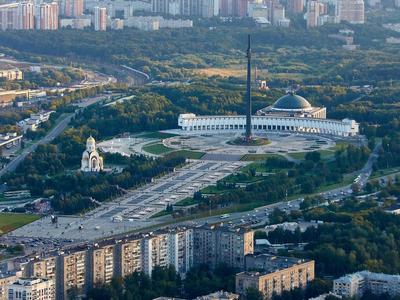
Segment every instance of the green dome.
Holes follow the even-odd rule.
[[[293,93],[289,93],[280,98],[274,103],[272,107],[273,109],[284,110],[303,110],[312,108],[311,104],[304,98],[300,96]]]

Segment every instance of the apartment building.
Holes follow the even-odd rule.
[[[253,253],[254,249],[253,240],[254,232],[250,230],[242,228],[231,228],[226,226],[212,225],[213,226],[205,225],[204,226],[196,227],[193,234],[193,257],[195,265],[206,264],[212,267],[214,267],[221,263],[224,263],[232,267],[240,269],[244,269],[244,259],[245,255]]]
[[[16,281],[9,286],[8,293],[8,300],[16,300],[20,299],[29,300],[55,300],[55,285],[53,279],[33,278],[27,278],[23,279],[21,278]]]
[[[274,294],[279,295],[284,291],[288,291],[297,288],[305,288],[308,283],[314,279],[314,271],[315,265],[314,261],[287,257],[279,257],[267,255],[246,256],[246,271],[236,274],[236,292],[241,295],[245,295],[248,288],[254,288],[260,291],[266,299],[271,299]]]
[[[374,273],[367,271],[363,271],[355,273],[346,275],[335,280],[333,286],[333,293],[340,296],[347,297],[358,297],[362,296],[365,291],[368,290],[377,295],[387,293],[393,297],[400,295],[400,275],[390,275],[386,274]]]
[[[93,20],[94,26],[94,30],[97,31],[106,31],[107,23],[107,8],[103,7],[95,7],[94,10]]]
[[[305,5],[305,0],[288,0],[288,10],[292,13],[302,13],[304,9]]]
[[[152,271],[155,266],[165,267],[169,265],[168,256],[168,234],[160,234],[158,235],[150,236],[146,237],[143,241],[142,248],[142,260],[143,258],[142,271],[146,274],[151,275]]]
[[[86,251],[79,251],[71,253],[65,254],[60,255],[58,260],[57,269],[57,278],[56,283],[57,299],[68,299],[68,294],[73,291],[79,294],[85,294],[87,290],[87,282],[86,277],[87,267],[87,260],[88,256]]]
[[[193,265],[193,229],[186,229],[181,231],[173,232],[169,233],[169,264],[174,266],[176,271],[182,275],[184,275]]]
[[[21,275],[22,274],[16,273],[18,274],[1,274],[0,277],[0,300],[6,300],[8,299],[8,295],[9,287],[12,283],[16,282]]]
[[[105,283],[110,283],[114,275],[114,271],[115,245],[105,245],[107,246],[92,249],[88,252],[87,275],[87,280],[88,288],[92,288],[92,287],[97,285],[101,285]]]
[[[57,257],[55,256],[51,256],[39,260],[35,260],[27,264],[26,268],[25,269],[25,276],[31,278],[43,278],[52,279],[55,283],[56,281],[56,277]]]
[[[35,12],[34,4],[30,2],[22,2],[18,4],[17,15],[17,17],[18,29],[23,30],[30,30],[34,29],[34,10]],[[22,80],[22,76],[21,74],[21,78]]]
[[[182,228],[158,233],[154,235],[150,235],[145,237],[142,242],[142,271],[150,276],[155,266],[167,267],[168,266],[174,266],[176,271],[180,273],[183,276],[193,265],[193,229]]]
[[[339,12],[340,20],[342,21],[346,21],[353,24],[363,24],[365,20],[365,5],[363,0],[339,0]]]
[[[29,99],[30,97],[30,91],[28,90],[1,90],[0,88],[0,107],[6,107],[14,105],[15,102],[19,99]]]
[[[233,267],[244,269],[245,263],[244,255],[253,253],[253,231],[244,229],[234,229],[222,226],[202,226],[194,228],[177,228],[140,235],[132,236],[124,240],[108,240],[83,248],[70,249],[66,252],[55,252],[45,257],[33,259],[26,265],[24,276],[36,278],[47,278],[55,281],[57,299],[67,299],[71,292],[80,295],[84,295],[88,289],[97,285],[110,282],[113,277],[118,276],[124,277],[137,271],[151,275],[153,270],[157,266],[165,267],[174,266],[177,272],[182,276],[195,264],[209,263],[213,267],[221,263],[226,263]]]
[[[16,30],[29,30],[34,29],[35,5],[31,2],[21,2],[17,3],[1,4],[0,7],[0,29],[5,30],[11,29]]]
[[[18,80],[22,80],[23,78],[23,73],[20,69],[16,68],[12,68],[14,69],[6,69],[0,70],[0,78],[4,78],[10,81]]]
[[[136,240],[127,241],[116,245],[115,252],[115,267],[116,271],[115,272],[117,276],[124,277],[129,275],[135,272],[142,272],[142,243],[141,239],[134,239]]]
[[[35,11],[36,17],[35,15],[36,23],[36,29],[43,30],[56,30],[58,29],[59,17],[59,7],[57,2],[53,2],[49,3],[42,3],[37,6]]]

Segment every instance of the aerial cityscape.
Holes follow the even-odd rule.
[[[75,299],[100,300],[393,300],[400,299],[400,0],[0,0],[0,300],[71,300]]]

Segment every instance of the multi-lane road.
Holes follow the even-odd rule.
[[[18,229],[7,236],[2,238],[2,242],[23,242],[28,245],[27,252],[34,251],[47,251],[81,243],[94,242],[99,239],[114,236],[125,236],[127,232],[134,230],[147,231],[168,226],[183,225],[191,225],[223,222],[233,226],[259,226],[267,223],[270,214],[274,209],[278,208],[288,213],[299,208],[303,198],[294,199],[290,201],[284,200],[280,202],[260,207],[250,211],[233,213],[223,216],[217,215],[189,221],[175,221],[170,215],[158,218],[150,218],[152,207],[158,210],[164,206],[167,199],[172,203],[191,195],[197,190],[214,183],[221,178],[236,170],[243,163],[199,161],[196,163],[192,163],[172,174],[158,179],[154,182],[129,193],[123,197],[104,205],[82,217],[60,216],[58,225],[52,224],[49,217],[44,218]],[[371,174],[373,164],[377,157],[380,145],[377,145],[363,168],[353,176],[359,178],[358,183],[361,187],[365,185]],[[318,194],[326,199],[337,202],[352,194],[351,184]],[[123,217],[115,221],[115,217]]]
[[[23,150],[19,155],[15,157],[6,165],[0,171],[0,177],[4,175],[8,172],[14,171],[23,160],[39,146],[37,145],[45,144],[50,142],[63,132],[77,112],[82,109],[88,106],[103,100],[111,95],[105,96],[103,95],[101,96],[92,97],[84,99],[77,104],[78,108],[74,113],[70,113],[66,115],[61,115],[59,119],[56,121],[56,125],[42,138],[25,148]]]

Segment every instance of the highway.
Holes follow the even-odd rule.
[[[293,210],[297,210],[300,208],[300,204],[304,199],[301,197],[290,201],[286,200],[254,209],[250,211],[234,213],[225,218],[221,218],[221,216],[212,216],[194,221],[184,222],[181,224],[190,224],[192,225],[208,223],[215,223],[222,222],[231,224],[232,226],[243,225],[258,226],[267,222],[269,214],[276,208],[277,208],[288,213]],[[372,167],[378,157],[378,153],[381,147],[381,144],[377,144],[374,148],[363,168],[357,172],[357,177],[354,183],[359,185],[360,189],[364,188],[372,173]],[[352,194],[352,184],[317,194],[319,195],[328,201],[329,200],[336,202],[339,202]],[[379,178],[382,179],[389,177],[390,175]],[[319,205],[326,205],[324,202]]]
[[[23,241],[27,248],[27,253],[34,252],[49,251],[55,249],[60,249],[81,243],[94,242],[103,238],[110,237],[120,238],[126,236],[132,230],[143,232],[152,231],[166,227],[182,225],[193,225],[210,224],[223,222],[231,226],[248,226],[252,227],[263,226],[269,219],[270,214],[276,207],[288,213],[293,210],[298,210],[303,199],[302,197],[289,201],[285,200],[244,212],[237,212],[223,216],[219,215],[184,221],[175,220],[170,216],[131,221],[130,220],[114,223],[108,215],[121,214],[121,210],[129,209],[130,202],[135,201],[134,205],[139,205],[139,200],[144,201],[143,206],[148,207],[156,205],[156,201],[152,204],[148,200],[143,200],[128,194],[124,203],[110,203],[90,212],[85,216],[59,216],[58,226],[51,225],[50,218],[44,218],[16,230],[2,237],[0,241],[12,244]],[[187,182],[193,184],[194,170],[204,169],[207,175],[210,171],[201,166],[209,166],[211,162],[199,161],[196,165],[188,166],[180,174],[166,175],[167,179],[161,178],[150,185],[138,189],[135,193],[144,194],[146,188],[149,189],[149,195],[153,195],[151,191],[157,196],[154,190],[162,188],[169,190],[175,189],[172,178],[181,178],[184,173]],[[359,180],[358,185],[364,186],[371,174],[373,165],[381,145],[377,145],[370,155],[363,168],[354,174]],[[352,194],[351,185],[347,185],[318,194],[327,201],[319,205],[327,205],[328,201],[337,202]],[[78,230],[77,226],[81,224],[85,225],[83,230]],[[233,162],[225,162],[225,165],[229,165]],[[223,164],[223,162],[213,163],[211,164]],[[165,186],[169,181],[172,185]]]

